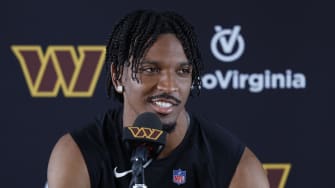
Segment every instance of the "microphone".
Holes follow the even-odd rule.
[[[123,141],[128,145],[132,152],[131,158],[132,168],[132,179],[129,186],[133,185],[133,188],[146,188],[144,174],[144,170],[143,166],[149,159],[151,160],[156,158],[163,149],[165,145],[166,141],[166,133],[162,129],[162,124],[158,116],[151,112],[146,112],[139,115],[135,120],[132,126],[126,127],[123,128]]]

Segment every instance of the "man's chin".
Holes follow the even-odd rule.
[[[174,131],[176,127],[176,122],[172,122],[174,123],[165,123],[161,124],[164,126],[162,128],[165,132],[170,133]]]

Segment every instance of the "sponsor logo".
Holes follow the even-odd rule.
[[[236,60],[241,57],[244,51],[245,47],[245,43],[243,38],[240,33],[241,27],[242,26],[237,25],[232,28],[233,29],[228,28],[224,28],[218,25],[214,27],[215,32],[216,32],[211,41],[210,45],[212,53],[213,53],[214,57],[223,62],[231,62]]]
[[[277,72],[267,69],[263,71],[251,73],[240,72],[239,70],[229,69],[224,72],[221,70],[216,70],[212,73],[207,73],[203,75],[201,79],[203,88],[209,90],[215,89],[230,90],[247,90],[252,93],[259,93],[265,90],[274,90],[283,89],[290,90],[305,89],[307,86],[307,82],[305,74],[301,72],[295,72],[288,67],[284,72]],[[241,34],[240,35],[241,26],[235,25],[232,29],[226,28],[216,25],[214,28],[216,32],[211,40],[210,47],[214,57],[223,62],[232,62],[241,57],[245,49],[245,42]]]
[[[186,182],[186,170],[183,170],[179,169],[177,170],[173,170],[173,183],[176,183],[178,185],[185,184]]]
[[[302,89],[306,88],[306,78],[304,74],[299,72],[295,72],[288,68],[284,73],[274,73],[269,70],[259,73],[242,73],[237,70],[227,70],[225,73],[220,70],[215,70],[214,73],[209,73],[205,74],[202,78],[202,85],[204,89],[210,90],[218,88],[224,90],[230,89],[237,90],[247,90],[252,93],[257,93],[261,92],[265,90],[284,89]]]
[[[270,164],[263,164],[263,168],[266,170],[270,185],[271,188],[284,188],[286,184],[291,167],[291,164],[288,163],[286,164],[272,163],[274,164],[268,163]]]
[[[154,129],[143,127],[127,127],[133,136],[133,137],[138,138],[144,138],[152,140],[156,140],[162,135],[163,131],[158,129]]]
[[[36,45],[32,46],[24,45],[25,46],[18,45],[14,45],[10,47],[18,59],[31,95],[33,97],[55,97],[58,95],[60,88],[61,88],[65,97],[90,97],[93,95],[103,64],[104,60],[105,46],[77,46],[78,56],[76,53],[75,47],[70,45],[64,46],[48,46],[45,53],[43,53],[41,46]]]

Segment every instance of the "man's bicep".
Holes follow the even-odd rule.
[[[51,154],[48,166],[48,188],[67,188],[69,187],[74,188],[90,188],[90,182],[88,173],[85,162],[79,148],[70,135],[68,134],[61,137],[55,146]]]
[[[233,178],[229,187],[230,188],[269,188],[269,185],[267,177],[265,171],[256,156],[247,148],[246,148],[242,156]]]

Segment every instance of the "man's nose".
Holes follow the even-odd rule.
[[[174,73],[166,71],[162,72],[161,73],[158,85],[157,86],[158,90],[169,93],[178,91],[177,81],[176,79],[176,75]]]

